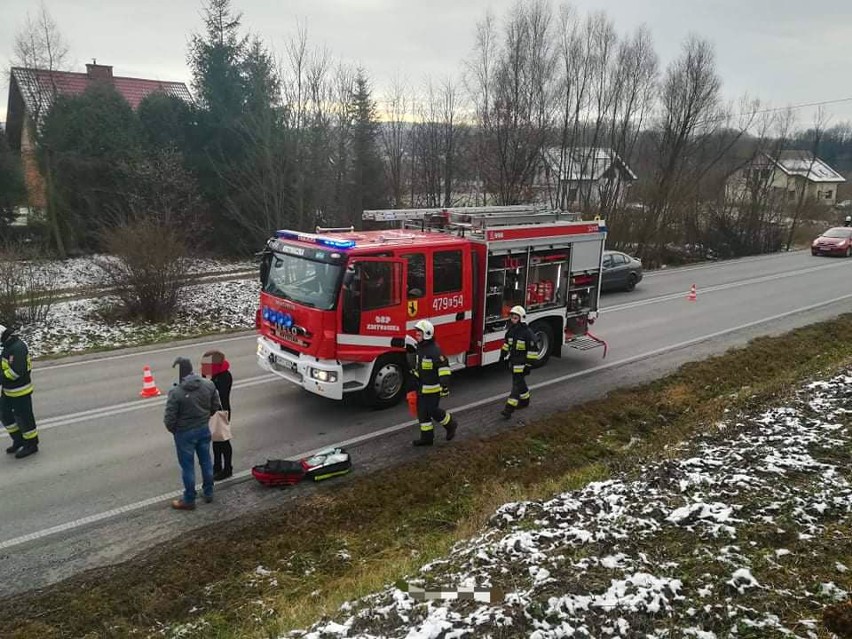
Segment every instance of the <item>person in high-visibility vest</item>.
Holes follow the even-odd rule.
[[[14,454],[16,458],[21,459],[38,452],[39,439],[32,404],[32,394],[34,389],[31,376],[32,362],[27,344],[15,334],[14,328],[0,325],[0,344],[2,348],[0,355],[0,385],[2,389],[0,396],[0,418],[7,432],[12,437],[12,445],[6,449],[6,454]]]
[[[538,348],[534,334],[525,322],[526,312],[522,306],[516,305],[510,309],[509,324],[500,355],[500,361],[508,360],[512,375],[512,385],[511,390],[501,414],[504,418],[509,419],[516,408],[524,408],[528,406],[530,401],[530,392],[526,382],[526,378],[532,366],[538,360]]]
[[[449,395],[449,381],[451,373],[448,360],[443,354],[435,341],[435,329],[431,322],[421,319],[415,325],[415,335],[417,342],[413,372],[417,396],[417,417],[420,429],[420,438],[413,441],[413,445],[418,446],[432,445],[434,440],[434,421],[445,428],[447,441],[452,440],[456,433],[457,423],[450,413],[440,408],[440,399]]]

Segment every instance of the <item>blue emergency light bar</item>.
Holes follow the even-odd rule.
[[[307,242],[330,248],[343,250],[346,249],[354,248],[357,243],[353,240],[335,239],[313,234],[287,230],[277,230],[276,237],[282,239],[287,239]]]

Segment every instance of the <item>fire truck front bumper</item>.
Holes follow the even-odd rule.
[[[328,398],[340,400],[343,396],[343,373],[342,366],[335,361],[321,360],[310,357],[305,357],[282,350],[273,342],[263,337],[259,337],[257,347],[257,359],[259,367],[303,388],[308,391]]]

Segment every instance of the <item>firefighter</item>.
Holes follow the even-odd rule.
[[[448,383],[451,373],[448,360],[442,353],[435,341],[434,326],[428,320],[420,320],[415,325],[415,335],[417,343],[413,371],[417,395],[417,417],[420,428],[420,438],[413,441],[413,446],[426,446],[434,444],[434,422],[438,423],[445,428],[447,441],[454,439],[457,423],[450,413],[440,408],[440,399],[449,395]]]
[[[512,388],[501,415],[506,419],[510,418],[515,409],[529,407],[530,393],[525,379],[529,372],[532,365],[538,358],[538,349],[535,336],[525,322],[526,312],[522,306],[517,305],[511,308],[509,317],[510,323],[505,336],[505,340],[501,349],[500,362],[507,360],[512,372]]]
[[[6,453],[15,454],[16,458],[21,459],[38,452],[38,435],[32,405],[33,386],[31,377],[32,363],[27,344],[16,335],[13,327],[0,326],[0,345],[2,345],[0,383],[2,390],[0,397],[0,417],[7,432],[12,437],[12,445],[6,449]]]
[[[844,224],[844,226],[848,227],[852,227],[852,216],[846,216]]]

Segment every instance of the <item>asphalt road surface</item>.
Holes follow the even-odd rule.
[[[356,474],[420,455],[408,442],[417,433],[404,406],[377,412],[350,401],[333,402],[296,389],[256,368],[254,333],[145,349],[136,349],[36,364],[34,400],[42,444],[39,454],[24,460],[0,459],[0,560],[8,577],[0,582],[0,596],[51,583],[85,569],[123,560],[191,529],[279,504],[324,487],[299,486],[289,492],[265,490],[248,479],[248,468],[267,459],[300,456],[343,441],[352,452]],[[640,383],[665,374],[686,361],[721,352],[758,335],[772,334],[852,311],[852,260],[813,257],[807,252],[794,252],[648,273],[634,292],[605,294],[595,333],[609,342],[609,355],[601,360],[602,349],[582,352],[569,348],[530,376],[534,405],[523,418],[542,415],[600,395],[615,387]],[[149,364],[164,396],[176,376],[171,364],[179,354],[198,362],[203,351],[213,346],[222,349],[231,362],[235,383],[232,393],[235,478],[218,486],[216,502],[190,513],[172,512],[167,503],[181,488],[172,440],[162,424],[164,398],[140,400],[142,367]],[[495,418],[510,383],[504,371],[492,369],[457,373],[446,408],[458,410],[460,440],[519,426]],[[697,302],[685,300],[691,284],[697,285]]]

